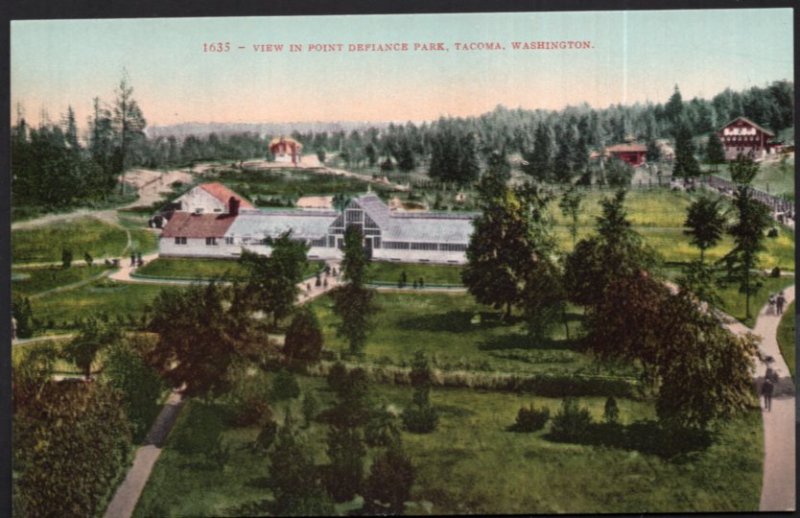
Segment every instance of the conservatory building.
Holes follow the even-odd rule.
[[[369,249],[374,260],[406,262],[423,262],[461,264],[466,262],[465,252],[473,229],[472,221],[479,214],[471,213],[408,212],[391,209],[375,193],[368,193],[352,200],[343,211],[312,209],[288,210],[233,210],[224,215],[176,213],[165,227],[160,240],[160,256],[237,258],[245,250],[268,255],[271,249],[265,242],[266,238],[274,238],[289,230],[292,238],[306,242],[309,246],[308,257],[314,259],[341,259],[345,228],[351,225],[359,226],[364,236],[364,246]]]

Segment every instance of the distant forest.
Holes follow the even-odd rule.
[[[492,154],[521,156],[524,171],[543,181],[579,182],[587,170],[590,150],[631,139],[649,143],[661,138],[673,139],[680,133],[695,137],[707,135],[741,114],[776,133],[793,126],[794,86],[790,81],[777,81],[765,87],[754,87],[738,92],[727,89],[710,99],[683,100],[678,87],[664,104],[613,105],[600,110],[584,105],[555,110],[510,109],[500,106],[478,117],[446,118],[417,125],[408,123],[343,131],[293,132],[289,135],[303,144],[305,153],[315,153],[322,159],[334,152],[347,167],[407,171],[422,168],[435,180],[466,184],[477,180]],[[179,137],[161,135],[149,139],[145,133],[146,120],[133,95],[133,88],[123,79],[110,106],[96,97],[86,139],[79,139],[73,110],[70,106],[59,122],[45,122],[37,128],[29,127],[20,111],[12,131],[12,192],[15,204],[59,208],[112,198],[121,187],[119,180],[130,167],[162,168],[187,166],[202,160],[240,160],[267,156],[270,136],[251,132]]]

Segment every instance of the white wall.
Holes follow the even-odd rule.
[[[240,246],[236,245],[224,245],[224,238],[217,238],[217,245],[206,245],[205,238],[187,238],[187,244],[183,245],[175,244],[175,238],[166,238],[162,237],[159,241],[159,256],[191,257],[228,258],[237,257],[240,253]]]
[[[203,209],[203,213],[228,213],[227,204],[219,200],[200,187],[197,186],[174,201],[181,202],[181,210],[191,212],[195,212],[198,208]]]

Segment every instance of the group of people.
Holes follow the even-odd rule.
[[[768,300],[768,314],[777,315],[782,315],[784,308],[786,304],[786,299],[782,290],[779,294],[770,294]]]

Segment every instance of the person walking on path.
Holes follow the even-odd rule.
[[[778,315],[782,315],[783,311],[783,309],[786,303],[786,299],[783,292],[781,291],[777,298],[776,302],[777,308],[777,313]]]
[[[771,411],[772,396],[774,391],[775,382],[777,381],[777,373],[768,365],[764,378],[761,390],[761,393],[764,398],[764,407],[766,411]]]
[[[768,303],[768,307],[767,314],[770,315],[775,315],[776,313],[776,297],[774,293],[769,294]]]

